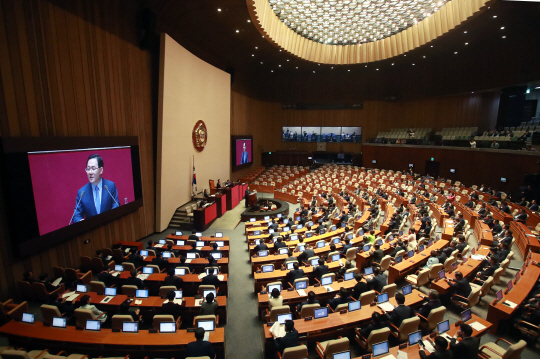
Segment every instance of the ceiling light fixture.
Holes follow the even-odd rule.
[[[441,0],[437,1],[429,0],[267,0],[271,8],[279,19],[287,26],[301,36],[319,43],[333,45],[343,45],[373,42],[392,36],[416,24],[437,11],[450,0]]]
[[[236,33],[239,33],[239,30],[236,30]]]
[[[221,8],[218,8],[217,11],[220,12],[221,12]]]

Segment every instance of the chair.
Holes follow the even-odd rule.
[[[263,288],[266,292],[268,292],[268,287],[272,285],[282,285],[282,282],[278,281],[269,283],[264,287]],[[268,293],[269,296],[272,293]]]
[[[503,268],[499,267],[500,268],[496,269],[493,275],[493,285],[498,285],[500,282],[500,278],[503,272]]]
[[[383,287],[380,294],[388,293],[388,295],[390,298],[395,296],[396,290],[397,290],[397,286],[394,282],[393,284],[390,284]]]
[[[419,275],[409,275],[405,277],[405,280],[410,283],[416,286],[416,287],[420,287],[428,283],[429,283],[429,274],[430,270],[426,268],[427,269],[423,269],[417,274]]]
[[[35,350],[28,352],[21,350],[20,350],[9,349],[2,352],[2,359],[38,359],[43,358],[48,354],[48,350]]]
[[[277,316],[283,314],[287,314],[291,312],[290,307],[287,305],[283,305],[281,306],[274,306],[269,312],[267,308],[266,310],[266,314],[267,322],[276,322],[277,320]]]
[[[174,291],[178,289],[174,286],[161,286],[159,289],[159,294],[161,298],[166,298],[168,293],[171,291]]]
[[[123,285],[121,288],[122,294],[133,297],[136,295],[136,291],[138,288],[137,286],[133,285]]]
[[[502,269],[501,274],[501,276],[506,274],[506,271],[510,263],[510,260],[507,258],[500,263],[500,269]]]
[[[493,278],[494,277],[490,276],[480,285],[478,284],[473,281],[469,283],[472,289],[479,288],[480,290],[480,301],[481,303],[481,299],[489,293],[493,284]],[[481,281],[477,279],[474,280],[478,280],[480,283]]]
[[[345,351],[349,349],[349,338],[343,338],[339,337],[338,339],[321,342],[316,342],[316,350],[319,355],[321,359],[332,359],[334,354]]]
[[[217,316],[215,315],[198,315],[200,316],[195,316],[193,322],[194,327],[197,328],[198,326],[198,322],[203,321],[210,321],[210,320],[214,322],[214,327],[217,327],[218,323]]]
[[[20,295],[23,299],[32,300],[34,299],[34,293],[29,282],[25,281],[18,281],[17,284],[19,291]]]
[[[373,301],[374,302],[376,294],[376,291],[372,290],[365,292],[360,295],[359,300],[361,304],[362,307],[370,305]]]
[[[40,282],[35,282],[31,283],[31,285],[32,291],[33,289],[35,299],[39,301],[45,302],[49,299],[49,295],[56,293],[60,294],[60,293],[64,292],[65,288],[64,289],[64,284],[61,284],[58,288],[53,291],[49,292],[46,289],[44,284]]]
[[[357,260],[356,259],[357,247],[351,247],[353,248],[349,248],[346,253],[346,260],[353,261]]]
[[[65,281],[69,283],[72,283],[77,281],[81,275],[79,270],[76,270],[72,268],[66,268],[64,269],[65,277]]]
[[[213,285],[200,285],[198,288],[198,295],[202,296],[205,290],[216,290],[216,287]]]
[[[448,273],[452,271],[452,266],[454,262],[455,258],[456,257],[451,256],[445,260],[444,267],[445,273]]]
[[[112,255],[115,262],[119,264],[122,264],[125,258],[122,250],[117,248],[112,250]]]
[[[539,326],[523,320],[519,320],[515,325],[516,329],[519,330],[523,334],[530,337],[534,337],[535,339],[535,343],[537,342],[539,337],[540,337],[540,328]]]
[[[426,318],[421,315],[417,313],[416,314],[418,317],[422,319],[420,322],[420,326],[430,331],[431,332],[438,326],[436,325],[444,320],[444,316],[446,312],[446,307],[442,306],[439,307],[431,310],[427,318]]]
[[[453,295],[451,299],[454,304],[459,305],[466,308],[470,308],[477,304],[478,303],[480,298],[481,288],[474,288],[469,295],[468,298],[466,298],[457,294]]]
[[[62,317],[62,313],[59,311],[58,307],[51,305],[44,304],[40,306],[40,307],[43,319],[44,326],[45,325],[52,325],[53,319],[55,317]]]
[[[65,272],[63,268],[59,267],[52,267],[53,275],[53,276],[55,280],[59,278],[61,278],[65,279]]]
[[[94,274],[100,273],[103,269],[103,262],[101,258],[97,257],[93,257],[91,260],[91,267]],[[82,261],[82,256],[81,259]],[[113,266],[112,268],[114,268]]]
[[[121,315],[117,314],[117,315],[112,316],[111,321],[112,329],[116,329],[121,330],[124,322],[132,322],[134,321],[132,316],[130,315]]]
[[[82,309],[78,308],[80,309],[75,309],[74,313],[76,320],[76,327],[83,328],[86,326],[86,321],[89,320],[95,320],[99,318],[104,315],[105,315],[105,312],[96,317],[91,310],[86,309]]]
[[[392,257],[389,255],[387,255],[383,257],[379,265],[381,273],[382,272],[387,271],[389,267],[391,262]]]
[[[314,310],[320,308],[320,304],[316,303],[318,304],[304,304],[301,309],[300,314],[300,318],[313,317],[314,315]]]
[[[154,315],[152,322],[153,328],[153,329],[158,330],[159,330],[161,321],[162,322],[175,322],[176,324],[176,329],[180,328],[181,322],[181,318],[180,316],[175,320],[173,315],[166,314],[161,314],[159,315]]]
[[[444,265],[439,263],[440,264],[434,264],[429,270],[429,279],[431,280],[436,279],[438,278],[438,274],[444,267]]]
[[[103,294],[105,293],[105,289],[106,287],[104,283],[100,281],[91,281],[90,284],[90,290],[91,292],[95,292],[98,294]]]
[[[124,262],[122,263],[123,269],[124,271],[129,272],[132,270],[136,270],[135,265],[132,263],[128,262]]]
[[[408,335],[413,332],[417,331],[420,324],[420,317],[414,317],[403,320],[399,328],[398,328],[390,322],[390,326],[394,328],[397,332],[392,331],[391,334],[401,342],[408,340]]]
[[[479,357],[486,359],[521,359],[521,354],[526,347],[526,343],[524,340],[520,340],[518,343],[514,344],[502,338],[498,338],[494,343],[491,342],[487,343],[481,347],[479,353]],[[498,342],[501,340],[505,342],[511,346],[506,350],[498,345]],[[1,355],[4,357],[4,354]]]
[[[160,273],[161,271],[158,265],[157,265],[150,264],[146,266],[149,268],[152,268],[153,269],[153,273]]]
[[[80,269],[82,272],[86,272],[92,269],[92,260],[90,257],[86,256],[81,256],[80,259]]]
[[[371,332],[367,339],[363,337],[358,329],[356,329],[356,334],[355,339],[362,348],[368,352],[372,352],[373,348],[373,344],[376,344],[385,341],[387,341],[389,336],[391,332],[389,328],[384,328],[376,330],[371,331]]]
[[[308,359],[308,350],[306,346],[304,345],[298,345],[300,346],[286,348],[283,352],[283,354],[282,354],[278,352],[278,355],[280,359]],[[198,358],[201,359],[203,358]]]

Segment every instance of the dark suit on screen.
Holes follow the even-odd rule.
[[[245,164],[249,162],[249,158],[248,153],[247,151],[243,151],[241,156],[241,160],[240,164]]]
[[[76,207],[72,222],[75,223],[80,221],[97,215],[93,192],[92,184],[88,183],[78,190],[75,202],[76,206],[79,201],[81,202]],[[100,214],[102,213],[118,207],[118,194],[114,182],[102,178]],[[81,192],[85,192],[81,200]],[[108,191],[105,188],[107,185]]]

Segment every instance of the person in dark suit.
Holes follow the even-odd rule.
[[[441,306],[441,302],[439,298],[439,293],[435,290],[430,290],[428,298],[428,302],[423,305],[417,312],[417,313],[426,318],[428,317],[432,309],[435,309]]]
[[[274,230],[276,232],[278,231],[279,227],[279,223],[277,223],[275,219],[274,219],[271,225],[270,224],[270,228]]]
[[[447,283],[451,286],[449,291],[452,296],[456,294],[465,298],[468,298],[472,290],[469,282],[463,275],[460,271],[455,271],[455,279],[446,279]]]
[[[165,278],[164,282],[166,286],[175,286],[177,289],[182,288],[183,283],[183,279],[181,277],[175,276],[175,269],[171,267],[171,268],[168,269],[168,276]]]
[[[189,263],[186,263],[186,257],[182,255],[178,258],[180,258],[180,262],[179,262],[178,266],[182,267],[186,267],[188,268],[190,273],[191,273],[191,267]]]
[[[103,254],[102,250],[98,249],[97,251],[96,249],[96,258],[97,258],[101,259],[104,265],[107,264],[108,264],[113,260],[112,257],[109,261],[107,258],[108,257]]]
[[[304,277],[304,273],[303,269],[299,269],[299,267],[298,263],[294,263],[293,266],[293,270],[291,270],[287,273],[286,278],[287,281],[292,285],[294,285],[294,280]]]
[[[254,249],[254,250],[257,255],[259,251],[264,250],[268,250],[268,246],[263,240],[259,243],[261,244],[256,245]]]
[[[384,316],[375,310],[372,314],[372,323],[367,326],[368,327],[361,328],[357,328],[362,336],[367,339],[372,331],[375,330],[386,328],[387,326],[386,316]]]
[[[328,303],[331,307],[334,311],[338,305],[350,302],[351,300],[350,296],[349,296],[347,291],[348,290],[343,287],[341,287],[339,293],[334,298],[329,300]]]
[[[98,154],[93,154],[88,157],[85,170],[89,182],[78,190],[75,202],[76,206],[70,223],[76,223],[112,209],[119,207],[118,194],[114,182],[102,178],[103,168],[103,160]]]
[[[384,256],[384,251],[381,249],[379,244],[375,243],[373,247],[375,249],[372,255],[372,265],[376,265],[380,264],[380,263],[385,255]]]
[[[158,251],[156,254],[156,257],[153,258],[151,264],[153,265],[157,265],[161,271],[162,270],[165,269],[168,265],[169,264],[167,260],[162,257],[163,256],[162,251]]]
[[[202,328],[195,328],[195,335],[196,341],[188,344],[186,348],[186,357],[204,357],[206,356],[212,359],[216,359],[216,355],[213,348],[211,343],[207,341],[204,341],[205,330]]]
[[[510,251],[509,246],[508,244],[504,244],[503,242],[502,247],[502,248],[497,251],[495,255],[495,257],[499,263],[500,263],[506,259]]]
[[[187,253],[195,253],[199,255],[200,258],[201,256],[201,252],[200,250],[196,248],[196,242],[194,242],[190,245],[192,245],[192,248],[187,251]]]
[[[452,338],[450,342],[450,349],[452,352],[454,358],[469,359],[477,359],[478,357],[479,347],[480,341],[477,337],[472,337],[473,330],[471,326],[463,322],[460,326],[460,330],[456,334],[458,339],[462,339],[458,342],[456,338]]]
[[[343,248],[340,254],[345,255],[346,255],[348,249],[352,248],[352,244],[350,244],[350,240],[347,238],[345,238]]]
[[[516,217],[515,216],[516,221],[520,222],[524,224],[526,223],[528,216],[525,209],[521,209],[520,215],[519,213]]]
[[[219,278],[214,274],[215,272],[215,268],[210,268],[209,270],[209,274],[202,278],[201,284],[204,285],[213,285],[216,287],[216,291],[218,289],[220,282]]]
[[[98,281],[100,281],[104,283],[106,287],[111,287],[116,282],[116,278],[109,273],[111,269],[109,265],[104,265],[102,270],[97,276]]]
[[[398,305],[391,313],[386,313],[387,319],[398,328],[399,328],[403,320],[410,318],[414,316],[414,312],[410,307],[405,305],[405,296],[401,293],[397,292],[395,296],[396,301]]]
[[[141,279],[139,278],[137,278],[137,271],[134,269],[133,268],[130,272],[130,277],[126,279],[125,283],[123,284],[128,285],[132,285],[137,286],[138,289],[143,289],[144,287],[144,285]]]
[[[51,292],[57,289],[57,288],[50,283],[48,279],[48,274],[46,273],[41,273],[39,277],[39,282],[44,284],[45,288],[48,291],[46,292]]]
[[[301,262],[307,263],[308,259],[315,256],[315,253],[312,247],[308,244],[306,244],[305,249],[298,257],[298,260]]]
[[[297,331],[294,327],[294,321],[290,320],[285,320],[285,336],[280,338],[275,338],[274,336],[276,349],[281,355],[285,349],[298,346],[299,345],[298,338],[299,336]]]
[[[174,303],[175,296],[175,292],[171,290],[167,293],[167,297],[168,301],[167,303],[162,304],[160,311],[161,315],[162,314],[172,315],[175,319],[176,320],[181,314],[182,306],[178,304]]]
[[[248,205],[248,201],[249,195],[250,194],[249,187],[247,187],[245,191],[245,206],[247,209]]]
[[[220,251],[217,243],[213,243],[212,246],[213,249],[210,251],[209,256],[213,256],[213,254],[218,253],[216,254],[221,254],[221,251]]]
[[[539,207],[536,201],[537,200],[532,200],[530,205],[529,210],[534,211],[538,211]]]
[[[494,225],[492,229],[492,234],[495,236],[501,233],[503,230],[502,226],[500,225],[500,221],[496,219],[494,219]]]
[[[477,275],[477,277],[484,281],[490,276],[494,276],[493,275],[495,271],[499,266],[499,264],[495,256],[492,255],[489,259],[489,264],[488,266],[483,268]]]
[[[381,273],[379,268],[375,267],[373,270],[373,278],[368,280],[367,281],[368,286],[374,290],[380,293],[385,285],[387,285],[387,276],[382,273]]]
[[[286,243],[284,243],[281,237],[278,237],[278,238],[275,244],[274,245],[275,253],[277,254],[279,252],[279,248],[282,248],[287,247]]]
[[[304,301],[297,305],[297,312],[300,313],[303,306],[304,305],[315,304],[319,304],[319,302],[316,298],[316,296],[314,292],[313,291],[309,291],[308,293],[308,297],[307,301]]]
[[[358,273],[356,273],[354,277],[357,283],[355,285],[352,289],[352,293],[351,295],[354,299],[358,300],[361,294],[365,292],[369,291],[369,289],[367,283],[363,280],[364,278],[362,274]]]
[[[407,246],[400,240],[399,239],[394,250],[391,255],[394,259],[398,252],[403,250],[403,251],[407,252]]]
[[[452,352],[451,350],[448,350],[448,341],[443,337],[437,335],[434,342],[436,351],[428,355],[426,355],[424,348],[420,346],[419,354],[421,359],[427,359],[425,358],[436,359],[453,359]]]
[[[502,202],[504,203],[501,203],[501,205],[499,209],[503,212],[509,214],[511,214],[511,212],[510,208],[506,202]]]
[[[463,214],[460,213],[456,219],[454,227],[454,233],[461,232],[463,232],[465,225],[465,221],[463,217]]]
[[[462,253],[463,251],[467,246],[468,245],[466,241],[465,242],[465,237],[462,235],[458,235],[458,239],[459,243],[456,245],[456,249],[460,252],[458,253]]]
[[[329,273],[329,269],[327,264],[326,266],[324,259],[320,258],[319,257],[318,263],[319,265],[315,268],[313,272],[315,277],[316,278],[320,280],[323,275]]]
[[[25,271],[23,274],[23,281],[27,281],[25,282],[31,283],[35,282],[35,280],[33,276],[33,272],[31,271]]]
[[[66,314],[67,317],[72,317],[75,309],[74,302],[75,301],[67,302],[67,298],[62,299],[57,292],[54,292],[49,295],[46,303],[47,305],[56,306],[62,315]]]

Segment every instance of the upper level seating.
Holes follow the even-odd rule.
[[[442,140],[468,140],[477,133],[479,127],[454,127],[450,128],[444,128],[440,131],[436,132],[436,135],[442,136]]]
[[[379,132],[376,138],[399,139],[404,139],[413,138],[418,139],[423,138],[431,132],[432,128],[393,128],[387,132]],[[408,132],[411,129],[414,131],[414,137],[411,137]]]

